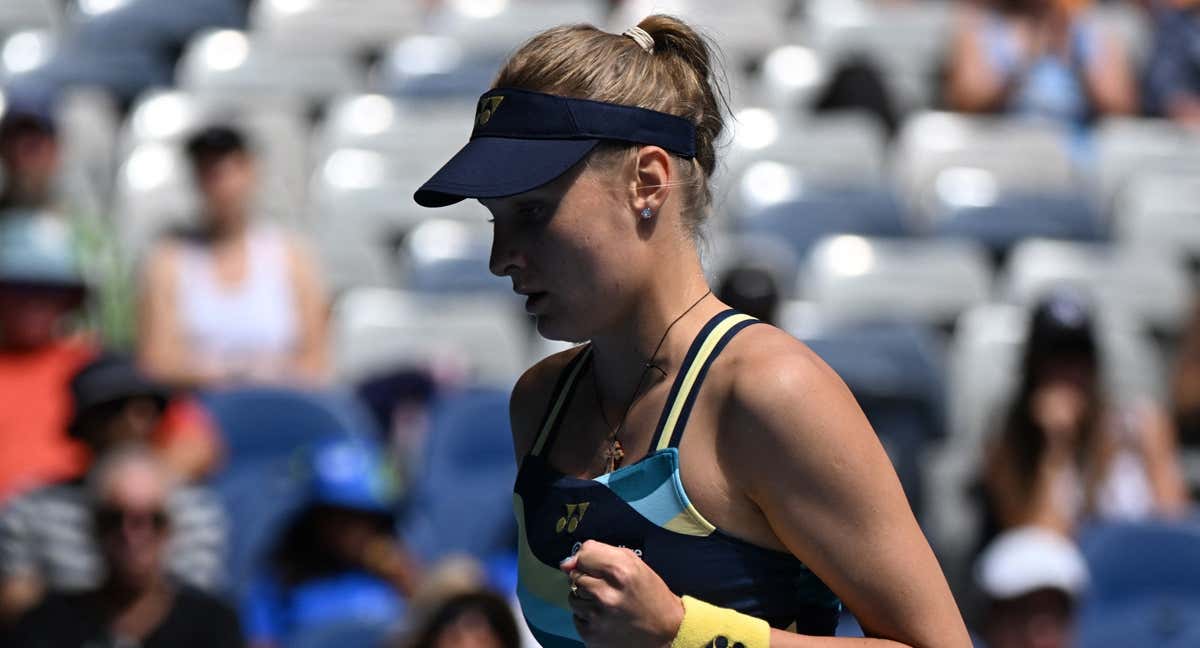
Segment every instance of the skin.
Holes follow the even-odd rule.
[[[821,577],[858,617],[869,639],[816,638],[772,630],[773,648],[832,646],[970,646],[966,629],[940,569],[909,508],[888,458],[845,384],[803,343],[775,328],[759,324],[740,333],[717,359],[699,395],[681,450],[681,475],[694,506],[723,531],[757,545],[792,553]],[[608,433],[599,406],[610,421],[618,421],[635,391],[644,364],[669,323],[707,291],[695,243],[686,232],[674,187],[680,179],[674,158],[656,146],[639,147],[614,168],[582,165],[547,186],[510,198],[481,200],[495,218],[491,271],[512,280],[518,293],[546,292],[527,306],[536,316],[538,330],[547,338],[593,342],[593,371],[567,408],[561,434],[547,459],[559,471],[588,478],[603,472]],[[681,600],[633,552],[589,540],[562,568],[579,584],[580,597],[571,597],[576,626],[588,646],[669,646],[684,616]],[[667,375],[651,372],[621,431],[627,465],[643,457],[671,382],[692,339],[707,320],[727,307],[709,295],[673,328],[653,360]],[[556,380],[575,349],[542,360],[523,375],[511,395],[512,426],[518,459],[529,452]],[[655,215],[647,220],[637,215],[648,206]]]
[[[139,303],[139,357],[146,368],[162,380],[184,386],[206,386],[241,379],[280,381],[285,377],[277,375],[232,375],[229,370],[208,364],[190,352],[178,318],[176,287],[181,251],[178,243],[167,241],[152,251],[146,264]],[[252,195],[257,185],[257,176],[252,158],[244,154],[231,154],[219,160],[202,164],[197,170],[197,182],[204,200],[207,228],[219,283],[232,289],[245,280],[249,267],[247,248]],[[287,378],[304,383],[324,383],[328,377],[328,303],[313,254],[295,238],[286,241],[288,272],[295,299],[299,324],[299,343],[289,359],[291,365]]]
[[[967,112],[998,112],[1003,110],[1010,96],[1018,87],[1023,70],[1019,70],[1011,77],[1004,77],[990,65],[983,39],[985,13],[976,7],[965,7],[960,10],[948,58],[949,64],[946,99],[951,109]],[[1108,115],[1131,114],[1138,109],[1136,86],[1127,52],[1119,40],[1104,33],[1095,63],[1083,71],[1082,82],[1091,104],[1098,113]],[[1018,13],[1008,14],[1006,20],[1014,25],[1024,57],[1022,67],[1030,65],[1044,53],[1067,52],[1070,26],[1085,3],[1071,0],[1053,2],[1029,2]]]
[[[64,289],[21,287],[0,285],[0,348],[11,351],[30,351],[46,347],[62,336],[62,321],[79,307],[82,297],[81,291]]]
[[[56,138],[49,134],[33,131],[26,131],[0,142],[0,159],[9,177],[2,201],[11,206],[32,207],[44,206],[50,199],[54,180],[59,168],[60,152]]]

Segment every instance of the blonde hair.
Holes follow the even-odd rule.
[[[727,106],[716,60],[717,49],[680,19],[664,15],[651,15],[637,25],[653,39],[653,48],[648,51],[631,36],[605,32],[587,24],[560,26],[535,35],[511,56],[498,75],[492,87],[512,87],[564,96],[639,107],[687,118],[696,127],[696,156],[679,167],[683,179],[678,184],[684,188],[681,204],[684,226],[697,238],[713,199],[708,182],[716,167],[716,143],[724,127],[723,107]],[[589,161],[609,166],[624,158],[635,147],[620,143],[604,144],[596,149]]]

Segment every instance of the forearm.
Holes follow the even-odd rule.
[[[818,637],[794,634],[783,630],[772,629],[770,637],[770,648],[904,648],[910,645],[887,639],[881,639],[857,637]]]

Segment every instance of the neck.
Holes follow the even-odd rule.
[[[145,605],[151,601],[157,600],[169,591],[169,586],[165,578],[160,575],[156,575],[146,582],[134,584],[125,582],[115,578],[109,579],[102,588],[105,600],[116,615],[122,615]]]
[[[664,375],[674,375],[696,330],[710,317],[722,308],[714,296],[707,296],[697,303],[709,290],[697,253],[693,249],[679,260],[664,260],[658,267],[673,270],[655,277],[631,303],[631,308],[613,320],[612,326],[591,336],[594,375],[609,411],[624,408],[639,387],[638,380],[643,378],[642,391],[648,389]],[[646,370],[646,363],[652,363],[662,371]],[[655,346],[662,344],[655,355]]]
[[[248,220],[245,213],[233,213],[218,215],[210,215],[206,232],[213,242],[226,242],[240,239],[248,230]]]

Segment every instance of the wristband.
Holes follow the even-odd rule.
[[[766,621],[728,609],[715,606],[689,596],[683,596],[682,600],[685,612],[678,634],[671,644],[671,648],[769,648],[770,626]]]

